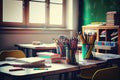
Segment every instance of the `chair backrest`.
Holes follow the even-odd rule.
[[[94,74],[92,78],[92,80],[120,80],[120,67],[115,66],[113,67],[105,68],[97,70]]]
[[[0,60],[5,60],[5,58],[10,57],[18,58],[22,58],[26,57],[24,52],[20,50],[4,50],[0,52]]]

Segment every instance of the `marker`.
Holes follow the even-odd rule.
[[[34,68],[34,70],[48,70],[48,68]]]
[[[9,69],[9,71],[16,71],[25,70],[21,68],[20,68],[18,69]]]

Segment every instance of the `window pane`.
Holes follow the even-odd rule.
[[[29,22],[32,23],[45,23],[45,3],[37,2],[30,2],[30,17]]]
[[[62,5],[50,4],[50,24],[52,24],[61,25],[62,23]]]
[[[12,0],[3,0],[3,22],[23,22],[23,8],[22,3],[23,5],[22,1]]]
[[[50,0],[50,2],[55,3],[62,3],[64,1],[62,0]]]

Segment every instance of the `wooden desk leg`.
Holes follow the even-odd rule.
[[[69,80],[69,73],[67,72],[68,73],[63,73],[64,75],[64,80]]]
[[[32,57],[38,56],[36,54],[37,51],[34,49],[32,49]]]
[[[23,51],[25,53],[26,57],[29,57],[29,49],[27,48],[18,47],[18,49]]]
[[[43,75],[42,80],[45,80],[45,76],[44,77]]]
[[[61,74],[59,74],[59,80],[62,80],[63,75]]]
[[[76,72],[72,72],[71,75],[71,80],[79,80],[78,76],[80,73],[80,71],[74,71]]]
[[[27,49],[25,49],[26,57],[30,57],[29,52],[30,54],[29,49],[25,48]]]
[[[30,57],[30,53],[29,55],[30,51],[30,49],[26,48],[22,48],[24,49],[24,53],[26,54],[26,57]]]

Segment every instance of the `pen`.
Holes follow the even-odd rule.
[[[18,69],[9,69],[9,71],[16,71],[25,70],[21,68],[20,68]]]
[[[48,68],[34,68],[34,70],[48,70]]]

